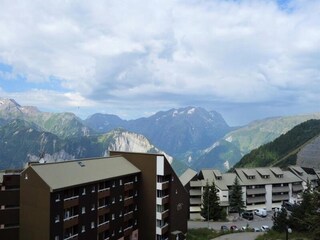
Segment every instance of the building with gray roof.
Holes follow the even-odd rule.
[[[283,170],[278,167],[244,168],[237,168],[231,173],[222,173],[216,169],[202,169],[198,175],[198,179],[193,179],[190,183],[190,219],[202,219],[200,214],[204,189],[207,181],[210,185],[213,181],[218,192],[218,194],[220,201],[220,206],[225,207],[228,212],[229,208],[229,196],[230,190],[234,184],[235,179],[237,177],[242,188],[243,196],[243,200],[245,204],[246,210],[253,210],[261,208],[271,209],[281,207],[282,203],[287,201],[294,203],[299,203],[301,200],[301,194],[304,189],[306,189],[306,183],[308,180],[312,182],[312,187],[316,187],[319,177],[316,170],[313,174],[308,173],[298,166],[292,166],[287,170]]]

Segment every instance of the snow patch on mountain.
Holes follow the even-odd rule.
[[[226,141],[231,143],[233,140],[232,136],[231,135],[226,138],[225,139]]]
[[[188,110],[187,113],[188,114],[190,115],[194,113],[196,109],[194,108],[192,108]]]
[[[205,153],[207,153],[211,151],[215,148],[219,146],[220,144],[220,142],[218,141],[216,142],[210,147],[204,150]]]

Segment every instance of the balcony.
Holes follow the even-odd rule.
[[[99,199],[104,198],[110,196],[110,188],[102,188],[104,189],[99,189],[98,192],[98,197]]]
[[[133,204],[133,196],[129,197],[128,197],[124,199],[124,205],[125,207],[130,205]]]
[[[169,202],[169,195],[167,195],[163,197],[157,197],[156,202],[158,205],[163,205]]]
[[[130,226],[124,229],[124,235],[125,237],[131,234],[132,232],[133,226]]]
[[[289,186],[282,186],[280,187],[272,187],[272,193],[288,192],[289,192]]]
[[[190,187],[197,187],[201,188],[202,186],[202,182],[200,181],[190,181]]]
[[[76,196],[69,197],[64,199],[64,202],[63,207],[66,208],[64,209],[69,208],[79,205],[79,197],[78,195]]]
[[[98,207],[98,214],[99,216],[104,215],[110,212],[110,208],[106,205]]]
[[[98,233],[104,232],[104,231],[108,230],[110,226],[109,221],[105,221],[105,222],[98,224]]]
[[[124,186],[124,191],[128,191],[133,189],[133,182],[127,182],[129,183],[125,183]]]
[[[265,203],[266,199],[265,200],[265,196],[258,196],[256,197],[247,197],[247,202],[248,204],[255,203]]]
[[[164,181],[166,182],[160,182],[162,183],[157,182],[157,190],[164,190],[169,188],[169,181]]]
[[[78,234],[75,234],[71,235],[70,233],[70,236],[64,238],[64,240],[77,239],[78,238]]]
[[[19,205],[19,198],[20,194],[19,190],[16,190],[8,189],[6,190],[0,190],[0,205],[9,205],[7,204],[14,205]]]
[[[191,196],[201,196],[202,194],[200,189],[190,189],[190,193],[189,191],[190,195]]]
[[[288,201],[289,199],[289,195],[287,194],[280,194],[278,195],[272,195],[272,201],[283,201],[287,200]]]
[[[0,220],[0,225],[3,224],[18,224],[19,222],[19,208],[17,207],[13,208],[9,208],[1,209],[0,212],[0,216],[1,222]]]
[[[133,211],[131,211],[129,212],[124,214],[124,222],[126,222],[133,218]]]
[[[69,228],[78,224],[78,216],[80,215],[73,215],[73,216],[66,218],[64,218],[64,226],[65,230],[67,228]]]
[[[264,188],[253,188],[251,189],[246,189],[247,195],[253,195],[260,194],[264,194],[266,193],[266,189]]]
[[[161,226],[157,226],[156,229],[156,234],[161,235],[165,234],[168,230],[169,229],[169,225],[167,222],[165,225]]]
[[[165,219],[166,218],[169,216],[169,209],[166,210],[162,212],[157,212],[156,215],[156,219],[161,220]]]
[[[292,191],[295,192],[301,192],[303,190],[303,186],[300,184],[296,185],[292,185]]]
[[[193,205],[201,205],[202,203],[201,198],[190,198],[190,204]]]

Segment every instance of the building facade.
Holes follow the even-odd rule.
[[[141,170],[141,182],[140,193],[141,195],[139,205],[139,227],[145,231],[140,232],[141,239],[154,239],[158,240],[173,239],[183,239],[187,232],[187,221],[189,213],[189,196],[187,190],[186,190],[164,155],[152,154],[142,154],[111,151],[109,155],[114,156],[120,155],[122,156],[134,165]]]
[[[237,177],[242,188],[244,202],[246,210],[253,210],[261,208],[264,208],[269,211],[275,208],[280,208],[283,202],[299,203],[301,200],[302,193],[307,187],[307,182],[310,181],[311,188],[318,187],[319,176],[315,173],[308,173],[298,166],[292,166],[287,170],[285,171],[277,167],[265,168],[240,168],[236,169],[231,173],[222,173],[218,170],[212,169],[202,169],[197,175],[192,177],[186,185],[189,190],[190,204],[190,219],[200,219],[202,218],[200,214],[203,200],[202,198],[205,186],[207,182],[210,184],[214,181],[220,201],[220,206],[224,207],[228,213],[229,211],[229,199],[230,191]]]
[[[168,240],[185,239],[187,232],[187,225],[189,205],[188,193],[183,186],[164,155],[120,152],[111,152],[109,157],[68,161],[52,163],[32,163],[22,171],[16,173],[0,172],[0,182],[0,239],[43,240],[43,239],[58,240],[84,239],[123,240],[153,239],[158,240]]]
[[[19,202],[20,176],[20,171],[5,171],[0,173],[0,239],[19,239],[19,218],[20,206]]]

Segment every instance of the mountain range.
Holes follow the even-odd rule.
[[[160,152],[166,154],[178,173],[187,167],[191,167],[197,170],[206,167],[214,167],[223,171],[227,170],[239,161],[242,157],[253,149],[272,140],[285,133],[296,125],[309,119],[320,119],[320,114],[313,114],[300,116],[282,117],[277,117],[259,120],[242,127],[230,127],[219,113],[214,111],[208,111],[199,107],[188,107],[159,112],[149,117],[132,120],[124,120],[115,115],[97,113],[83,120],[72,113],[53,113],[39,111],[35,106],[21,106],[15,100],[0,98],[0,169],[20,167],[28,161],[42,158],[46,161],[61,161],[61,160],[104,156],[111,150],[133,151],[140,152]]]

